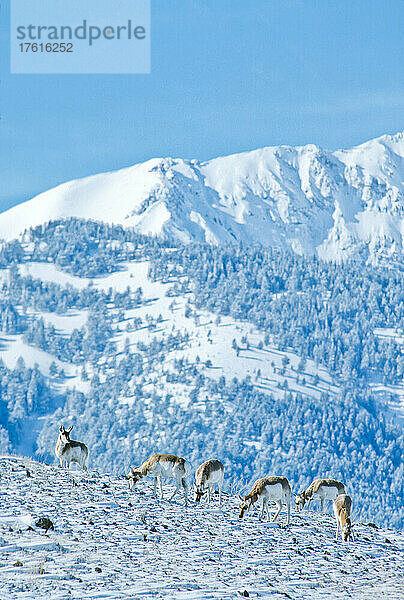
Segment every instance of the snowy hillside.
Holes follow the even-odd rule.
[[[133,351],[141,344],[149,345],[155,340],[165,340],[174,330],[186,332],[188,336],[187,343],[172,352],[165,366],[174,372],[175,360],[190,360],[193,364],[198,356],[205,372],[218,381],[223,376],[230,381],[236,372],[239,378],[251,377],[256,388],[282,397],[285,391],[277,386],[287,380],[289,390],[320,398],[323,391],[335,395],[338,389],[325,369],[315,365],[313,360],[306,361],[305,372],[307,381],[300,383],[297,369],[300,358],[294,352],[278,350],[275,346],[264,347],[264,335],[247,322],[223,316],[218,320],[215,314],[193,308],[193,296],[190,292],[173,298],[170,294],[172,283],[153,282],[147,275],[151,264],[147,261],[120,264],[121,270],[108,276],[94,279],[74,276],[58,270],[50,263],[25,263],[21,268],[21,273],[45,282],[68,283],[83,290],[88,286],[106,291],[111,287],[118,292],[124,292],[128,286],[135,289],[140,286],[143,292],[143,305],[126,311],[123,318],[117,324],[114,339],[118,356],[127,348]],[[7,336],[3,339],[4,347],[1,356],[7,365],[14,368],[19,356],[23,357],[27,366],[33,367],[36,362],[40,364],[47,376],[53,357],[26,344],[17,336]],[[44,318],[45,325],[52,324],[60,334],[66,335],[85,325],[88,311],[72,311],[63,316],[52,313],[29,311],[32,316]],[[89,390],[89,382],[83,382],[79,376],[81,369],[60,363],[69,377],[60,385],[65,389],[75,387],[83,391]],[[177,401],[186,406],[189,402],[187,385],[156,382],[156,389],[164,389],[165,393],[174,393]],[[243,343],[237,353],[232,347],[232,339],[240,339],[248,335],[248,349]],[[140,319],[144,325],[136,328],[131,326],[136,319]],[[288,367],[282,375],[283,362],[286,358]],[[311,383],[317,374],[318,380],[315,388]],[[211,368],[204,366],[208,360],[213,364]],[[92,374],[92,366],[87,364],[88,373]]]
[[[402,527],[404,434],[401,426],[404,364],[402,331],[404,322],[403,278],[399,271],[353,264],[335,264],[268,249],[200,244],[173,245],[159,238],[145,237],[121,227],[71,219],[28,231],[22,243],[12,242],[0,248],[0,451],[53,461],[54,433],[62,422],[82,432],[91,447],[91,467],[117,474],[156,450],[186,455],[195,463],[206,453],[221,456],[231,479],[248,484],[264,472],[283,472],[297,489],[319,476],[341,478],[354,493],[359,518]],[[376,485],[385,491],[369,504],[370,489]]]
[[[167,236],[182,241],[194,240],[217,244],[236,241],[294,250],[299,254],[315,254],[326,259],[338,260],[360,254],[375,263],[387,264],[402,263],[404,224],[404,133],[393,136],[386,135],[349,150],[330,152],[313,145],[299,147],[279,146],[214,159],[204,163],[198,161],[168,158],[151,160],[119,171],[97,175],[63,184],[11,209],[0,215],[0,238],[10,239],[19,235],[27,228],[55,219],[74,217],[93,219],[134,227],[141,233]]]
[[[358,523],[353,512],[357,540],[349,543],[335,541],[334,517],[305,510],[301,513],[292,512],[291,525],[285,528],[284,510],[276,524],[260,521],[255,509],[241,521],[237,518],[238,501],[233,492],[225,495],[221,509],[215,501],[209,506],[192,502],[186,510],[180,499],[171,502],[152,499],[150,483],[144,481],[131,493],[124,478],[96,472],[66,471],[25,459],[1,457],[0,462],[1,491],[0,532],[0,597],[9,600],[36,598],[55,600],[62,598],[120,600],[127,598],[214,599],[228,600],[241,597],[301,600],[310,599],[398,600],[404,596],[403,534],[367,523]],[[42,516],[51,519],[54,528],[46,531],[35,524]]]

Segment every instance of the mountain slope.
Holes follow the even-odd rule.
[[[323,259],[340,260],[360,254],[374,263],[402,263],[404,226],[404,133],[393,136],[383,136],[348,150],[330,152],[313,145],[300,147],[278,146],[214,159],[204,163],[180,159],[154,159],[119,171],[97,175],[63,184],[11,209],[0,215],[0,237],[10,239],[19,235],[27,228],[55,219],[74,217],[92,219],[134,227],[140,233],[161,235],[183,241],[193,240],[219,244],[235,241],[291,249],[300,254],[317,254]]]
[[[29,460],[1,457],[0,473],[3,483],[0,522],[0,597],[15,600],[34,597],[52,600],[63,598],[103,598],[107,600],[146,598],[232,599],[239,597],[303,600],[331,598],[378,599],[399,599],[403,593],[403,534],[392,530],[378,529],[371,524],[355,524],[356,542],[335,541],[334,516],[308,511],[292,512],[290,526],[285,528],[285,511],[280,514],[279,523],[260,522],[254,509],[240,522],[237,517],[238,498],[233,493],[225,494],[222,509],[215,498],[209,507],[204,501],[198,505],[193,502],[185,510],[181,498],[171,501],[152,499],[150,482],[142,481],[134,491],[129,491],[126,480],[121,477],[93,472],[66,471]],[[46,532],[35,525],[41,516],[52,519],[55,528]]]
[[[0,249],[0,351],[0,452],[22,454],[53,461],[54,435],[62,422],[80,428],[92,449],[92,466],[117,474],[158,449],[188,456],[195,463],[207,454],[221,456],[230,477],[248,483],[267,472],[283,472],[297,490],[319,475],[338,478],[355,492],[356,511],[361,518],[402,527],[401,505],[403,496],[402,459],[404,444],[402,429],[382,413],[403,391],[402,327],[404,315],[402,275],[398,271],[354,264],[338,265],[263,248],[220,247],[204,244],[177,246],[115,226],[71,219],[31,231],[23,244],[13,242]],[[375,486],[385,492],[369,503],[369,490]]]

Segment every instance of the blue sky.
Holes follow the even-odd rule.
[[[79,76],[9,75],[8,3],[1,3],[0,102],[0,211],[66,180],[125,166],[156,156],[178,156],[203,160],[216,156],[270,145],[315,143],[331,149],[350,146],[385,133],[393,133],[404,129],[404,35],[404,0],[272,0],[152,0],[152,73],[148,75]]]

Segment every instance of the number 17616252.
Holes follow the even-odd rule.
[[[38,52],[45,53],[69,53],[73,52],[73,43],[33,43],[25,42],[19,44],[20,52],[24,52],[26,53],[30,52],[34,53]]]

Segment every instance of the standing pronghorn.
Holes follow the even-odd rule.
[[[218,485],[219,495],[219,505],[221,505],[222,495],[222,490],[224,475],[224,466],[221,461],[214,459],[210,459],[198,467],[195,475],[194,498],[196,502],[200,502],[203,495],[207,492],[207,499],[209,504],[215,485]]]
[[[337,525],[336,534],[336,541],[338,538],[338,534],[339,526],[341,529],[341,536],[342,540],[346,542],[350,540],[351,537],[354,542],[354,536],[350,516],[351,512],[352,502],[351,497],[345,494],[340,494],[333,502],[333,509],[336,520]]]
[[[159,483],[161,498],[163,500],[163,491],[162,478],[175,479],[176,488],[170,498],[170,500],[174,497],[176,493],[183,489],[185,500],[185,506],[187,506],[188,498],[188,485],[186,479],[190,471],[190,464],[183,458],[169,454],[153,454],[139,467],[134,470],[132,466],[128,475],[130,489],[134,488],[137,482],[145,476],[149,476],[154,478],[154,484],[153,495],[157,496],[157,483]]]
[[[255,482],[252,489],[244,498],[240,507],[239,518],[241,519],[246,511],[250,509],[253,504],[258,500],[262,500],[262,509],[260,515],[260,519],[263,515],[265,509],[267,514],[267,519],[270,520],[268,501],[274,501],[277,507],[277,510],[272,519],[272,523],[276,520],[284,503],[287,507],[287,526],[290,521],[290,508],[291,488],[287,478],[280,476],[272,476],[259,479]]]
[[[307,489],[302,491],[299,495],[296,495],[295,501],[297,510],[302,510],[302,509],[307,501],[307,507],[309,508],[311,501],[314,500],[320,499],[321,505],[320,511],[323,512],[324,500],[333,500],[340,494],[345,494],[345,488],[344,484],[333,479],[322,479],[320,478],[313,481]]]
[[[66,430],[62,424],[59,429],[59,437],[55,449],[55,453],[60,462],[61,467],[65,466],[70,467],[70,463],[74,462],[79,464],[84,470],[87,470],[86,462],[88,457],[89,452],[87,447],[84,443],[73,440],[70,439],[70,433],[73,427],[73,425]]]

